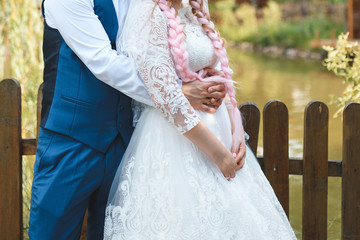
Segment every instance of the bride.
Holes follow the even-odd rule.
[[[104,239],[168,240],[193,239],[215,240],[242,239],[247,240],[280,239],[287,240],[296,238],[286,216],[269,183],[261,170],[256,158],[250,149],[246,146],[239,113],[236,107],[235,95],[225,50],[222,41],[210,20],[206,0],[131,0],[128,13],[117,42],[117,49],[126,54],[132,59],[149,92],[155,107],[144,107],[129,145],[118,170],[111,189],[106,210],[104,235]],[[182,93],[178,81],[201,80],[210,73],[218,73],[209,79],[223,82],[227,89],[226,101],[222,103],[216,112],[212,114],[194,110]],[[240,153],[245,146],[247,153],[245,163],[240,158]],[[139,113],[139,105],[135,104],[135,116]]]

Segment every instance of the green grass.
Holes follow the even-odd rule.
[[[270,1],[268,7],[263,9],[263,18],[259,19],[255,16],[256,9],[250,5],[244,4],[237,6],[233,0],[228,0],[213,3],[210,7],[212,15],[214,15],[216,24],[222,35],[227,41],[238,42],[249,42],[256,45],[267,46],[279,46],[289,48],[295,48],[310,49],[309,42],[315,38],[317,31],[322,39],[330,39],[333,30],[337,35],[345,31],[345,22],[335,22],[328,19],[322,14],[315,14],[311,17],[307,17],[297,21],[282,21],[281,16],[281,8],[276,2]]]

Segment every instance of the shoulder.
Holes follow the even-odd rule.
[[[43,9],[44,15],[45,20],[50,27],[56,28],[56,22],[60,21],[64,18],[75,16],[90,14],[93,12],[94,4],[94,0],[64,0],[58,1],[60,0],[45,0],[43,5]]]
[[[94,0],[60,0],[62,1],[56,0],[45,0],[44,3],[44,8],[45,12],[48,11],[54,11],[69,10],[74,11],[78,9],[79,8],[93,8],[94,6]]]
[[[133,22],[137,22],[139,26],[147,25],[151,22],[151,25],[156,25],[160,26],[162,25],[167,27],[167,18],[161,10],[159,6],[152,0],[143,0],[145,1],[141,1],[138,3],[134,3],[130,6],[128,14],[128,18]]]

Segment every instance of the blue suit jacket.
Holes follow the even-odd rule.
[[[131,99],[108,85],[97,79],[69,47],[61,36],[59,31],[48,26],[45,21],[43,45],[44,63],[45,63],[44,74],[43,100],[42,104],[41,125],[44,128],[65,135],[82,142],[104,153],[116,137],[120,134],[125,146],[128,144],[133,130],[132,122]],[[117,17],[112,0],[94,0],[94,12],[99,18],[111,42],[114,50],[118,27]]]

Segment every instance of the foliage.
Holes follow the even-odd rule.
[[[256,8],[248,4],[236,5],[235,0],[225,0],[215,2],[210,4],[211,15],[215,16],[215,21],[223,37],[229,41],[236,42],[250,42],[256,45],[267,46],[273,45],[287,47],[309,48],[309,41],[315,38],[316,32],[319,32],[321,38],[330,38],[332,29],[339,33],[344,30],[344,23],[337,23],[330,20],[321,14],[316,14],[312,17],[308,17],[297,21],[282,21],[281,10],[279,4],[274,1],[269,1],[267,7],[263,8],[261,18],[256,17],[257,12]]]
[[[332,3],[344,3],[348,1],[346,0],[327,0],[327,2]],[[283,3],[294,2],[298,2],[298,0],[276,0],[277,3]],[[302,1],[305,3],[309,3],[307,2],[314,3],[323,2],[323,0],[308,0],[306,1]]]
[[[345,34],[341,33],[337,42],[336,47],[324,46],[323,48],[328,52],[328,56],[323,63],[330,72],[331,70],[334,74],[343,78],[344,82],[348,84],[348,86],[344,92],[344,95],[341,97],[332,97],[332,101],[338,105],[339,109],[336,113],[337,116],[340,112],[341,113],[346,104],[350,102],[360,102],[360,48],[356,42],[349,42],[348,37],[349,33]]]
[[[0,80],[4,78],[14,78],[20,81],[22,89],[22,115],[23,137],[34,137],[36,134],[36,113],[37,91],[42,78],[43,67],[42,58],[42,22],[41,13],[35,0],[0,0],[0,8],[1,6],[0,16]],[[23,213],[24,223],[24,238],[28,239],[27,232],[29,215],[31,186],[33,171],[32,172],[34,157],[25,157],[23,163],[23,205],[24,209]]]

